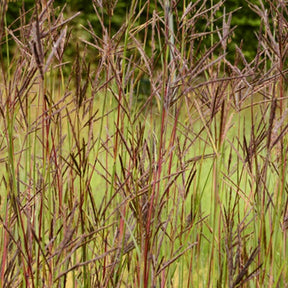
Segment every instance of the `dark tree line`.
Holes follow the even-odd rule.
[[[261,23],[261,19],[250,8],[248,4],[245,0],[226,0],[215,16],[220,18],[221,14],[225,12],[227,14],[233,12],[231,27],[237,26],[232,36],[232,44],[227,52],[233,55],[235,44],[239,45],[249,61],[255,56],[257,47],[257,38],[255,35],[259,29]],[[95,13],[92,2],[97,6],[97,1],[89,0],[77,1],[79,0],[68,0],[68,1],[54,0],[54,7],[62,8],[66,4],[65,12],[68,16],[79,11],[82,13],[73,21],[74,29],[79,33],[84,33],[79,26],[86,26],[89,21],[97,33],[101,33],[101,26]],[[105,25],[110,26],[111,33],[116,33],[124,21],[129,8],[132,1],[122,0],[115,1],[111,0],[98,1],[103,4],[104,9],[98,8],[100,13],[104,13]],[[20,25],[20,21],[15,21],[19,16],[22,11],[29,11],[26,16],[27,18],[31,17],[35,1],[29,0],[8,1],[8,8],[6,12],[6,16],[7,26],[11,25],[12,29]],[[148,17],[152,15],[154,9],[163,10],[159,1],[153,0],[150,2],[148,14],[146,8],[142,13],[140,20],[143,24]],[[182,15],[183,11],[183,6],[185,1],[180,1],[172,0],[173,14]],[[197,23],[197,29],[201,31],[201,25],[205,25],[205,18],[204,20]],[[207,6],[216,4],[220,0],[211,0],[207,2]],[[258,3],[258,0],[253,0],[252,3]],[[116,5],[115,6],[112,14],[112,5]],[[221,19],[218,26],[222,27]],[[146,1],[140,1],[140,6]],[[186,7],[190,1],[186,1]],[[137,8],[139,12],[141,7]],[[70,48],[72,53],[73,47]]]

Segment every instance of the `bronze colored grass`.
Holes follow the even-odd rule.
[[[240,47],[236,47],[234,62],[228,61],[227,50],[235,27],[231,27],[232,13],[215,13],[225,8],[225,2],[202,1],[184,2],[182,12],[168,1],[132,1],[122,25],[118,31],[112,33],[111,20],[117,12],[117,1],[92,1],[101,35],[96,33],[91,22],[82,27],[86,37],[74,37],[73,30],[80,14],[69,15],[50,1],[37,1],[27,21],[27,11],[22,11],[11,27],[6,25],[6,5],[1,8],[0,19],[1,66],[2,76],[0,83],[0,201],[0,287],[287,287],[287,281],[287,129],[287,93],[285,86],[287,74],[287,10],[280,0],[250,5],[263,23],[257,35],[259,43],[255,60],[247,61]],[[204,19],[206,24],[197,32],[195,23]]]

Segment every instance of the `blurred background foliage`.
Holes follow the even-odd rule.
[[[82,38],[91,41],[89,33],[84,30],[83,27],[88,27],[88,22],[90,22],[97,36],[102,34],[102,27],[94,10],[93,1],[100,15],[104,14],[105,25],[112,35],[117,32],[124,22],[132,2],[132,0],[84,0],[80,1],[76,0],[70,0],[66,1],[54,0],[54,7],[59,7],[59,11],[64,7],[65,14],[69,17],[79,11],[82,13],[72,22],[72,27],[69,26],[72,32],[70,37],[75,38]],[[228,59],[233,60],[236,45],[240,47],[247,60],[251,61],[256,54],[257,46],[257,39],[256,34],[260,27],[261,23],[261,19],[249,7],[248,1],[242,0],[225,0],[218,11],[218,15],[213,15],[216,19],[224,13],[228,14],[233,11],[231,27],[235,27],[228,50]],[[20,26],[19,16],[22,11],[28,11],[26,18],[27,23],[33,12],[35,1],[29,0],[18,0],[16,1],[7,1],[8,5],[6,12],[6,17],[7,25],[13,29]],[[148,17],[152,17],[153,9],[164,13],[160,1],[153,0],[149,2],[149,12],[145,7],[137,24],[142,24],[146,22]],[[181,1],[174,0],[170,1],[173,7],[174,21],[177,16],[180,17],[183,13],[183,7],[187,7],[190,1]],[[66,56],[73,56],[76,50],[76,45],[70,44],[66,52]],[[205,19],[196,23],[195,31],[202,31],[205,24]],[[209,0],[206,5],[215,5],[220,0]],[[145,1],[138,1],[138,12],[145,2]],[[216,25],[222,28],[222,18]],[[251,0],[249,3],[253,4],[257,4],[258,0]],[[1,43],[3,44],[3,40],[4,32],[2,31],[2,39]],[[103,4],[103,9],[98,7],[100,7],[99,3]],[[5,54],[2,46],[2,55]],[[207,38],[207,46],[210,40]],[[76,43],[76,41],[70,41],[70,43]],[[112,6],[115,7],[112,13]],[[13,45],[12,41],[9,45]],[[200,0],[199,5],[202,5]],[[149,49],[148,44],[146,49]]]

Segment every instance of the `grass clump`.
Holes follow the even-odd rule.
[[[1,54],[0,110],[1,213],[0,240],[1,253],[0,280],[2,287],[284,287],[287,283],[287,178],[287,105],[285,81],[287,72],[287,10],[279,1],[269,1],[269,9],[261,2],[250,5],[263,23],[257,35],[259,43],[256,57],[249,64],[237,45],[233,64],[227,57],[227,48],[235,27],[230,27],[233,13],[225,14],[225,1],[211,3],[206,1],[184,2],[182,11],[168,1],[159,4],[134,0],[131,4],[121,27],[114,33],[110,25],[118,5],[92,1],[102,33],[98,35],[89,22],[81,28],[85,33],[83,37],[72,37],[78,14],[68,15],[51,1],[35,4],[28,21],[23,10],[16,25],[6,26],[4,5],[1,12],[1,45],[7,50]],[[205,21],[201,31],[195,31],[195,23]],[[72,45],[74,54],[64,54]],[[218,10],[224,11],[219,20],[216,16]],[[276,14],[278,21],[270,21]]]

